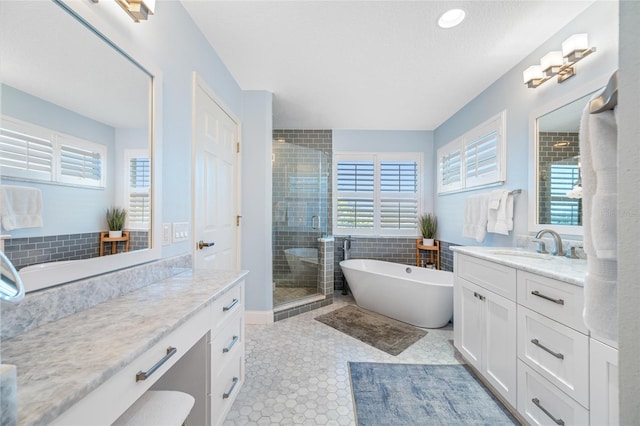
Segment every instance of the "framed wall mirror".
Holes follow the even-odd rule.
[[[160,249],[153,236],[160,218],[157,206],[159,135],[160,76],[158,72],[129,49],[105,17],[98,14],[100,5],[87,2],[3,2],[0,6],[0,165],[2,205],[1,220],[4,251],[21,275],[28,292],[148,261],[160,257]],[[114,207],[125,209],[127,214],[122,238],[109,238],[106,211]]]
[[[530,119],[530,158],[529,183],[529,231],[536,232],[542,229],[552,229],[561,234],[583,236],[582,221],[582,210],[579,132],[582,113],[589,100],[607,83],[603,77],[573,92],[555,100],[551,103],[533,112]]]

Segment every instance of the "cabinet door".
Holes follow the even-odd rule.
[[[590,369],[591,385],[590,404],[591,408],[590,415],[590,425],[619,425],[618,363],[618,350],[602,343],[594,339],[590,339]]]
[[[454,314],[455,327],[457,337],[455,345],[468,362],[478,370],[482,372],[481,357],[484,337],[483,314],[483,303],[478,296],[482,289],[478,286],[458,277],[457,276],[456,281],[457,310]]]
[[[493,386],[512,406],[516,407],[516,382],[517,370],[516,363],[517,359],[516,328],[516,303],[485,290],[480,292],[484,306],[485,326],[485,338],[482,370],[486,378]]]

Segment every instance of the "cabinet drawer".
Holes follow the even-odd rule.
[[[218,327],[222,327],[224,323],[228,318],[232,317],[235,312],[244,310],[244,280],[242,282],[230,289],[216,300],[212,304],[212,314],[211,318],[212,322],[212,333],[215,333],[215,331]]]
[[[587,336],[536,313],[522,306],[518,306],[518,357],[532,368],[585,407],[589,407],[589,382],[588,378],[589,368],[589,340]]]
[[[510,300],[516,301],[516,269],[492,262],[483,260],[470,256],[463,255],[456,253],[457,260],[456,263],[456,275],[474,283]]]
[[[557,388],[544,378],[529,367],[523,361],[518,361],[518,399],[517,410],[530,425],[555,425],[559,424],[570,425],[589,425],[589,414],[588,410]]]
[[[243,353],[244,338],[243,315],[239,312],[227,321],[224,327],[218,330],[216,335],[211,339],[211,349],[212,371],[220,371],[226,367],[226,363],[239,352]]]
[[[211,421],[212,425],[218,425],[223,422],[232,404],[239,392],[244,379],[244,361],[243,354],[238,351],[228,363],[222,371],[216,371],[214,366],[212,370],[212,376],[211,413]]]
[[[518,303],[528,308],[585,334],[589,333],[583,321],[582,315],[584,304],[583,288],[578,286],[523,271],[517,271],[518,290],[517,295]]]
[[[202,308],[198,313],[146,351],[56,419],[52,424],[61,425],[101,424],[108,425],[112,423],[147,390],[192,347],[206,334],[210,327],[209,318],[210,311]],[[147,371],[166,356],[168,347],[176,348],[176,352],[157,368],[146,380],[136,381],[136,374],[141,371]]]

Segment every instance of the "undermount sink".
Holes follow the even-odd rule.
[[[552,259],[553,256],[546,254],[516,249],[501,249],[497,250],[493,250],[489,252],[492,254],[506,256],[526,257],[535,259],[548,260]]]

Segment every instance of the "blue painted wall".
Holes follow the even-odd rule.
[[[594,4],[547,41],[436,129],[434,134],[435,150],[503,110],[507,109],[507,178],[505,189],[524,189],[523,193],[515,198],[514,229],[510,235],[488,234],[482,244],[493,246],[511,246],[515,244],[515,235],[528,234],[528,170],[532,160],[529,156],[529,129],[531,112],[539,109],[570,93],[580,91],[581,87],[595,79],[609,77],[618,66],[618,2],[601,1]],[[574,33],[589,33],[590,44],[597,47],[597,51],[577,64],[577,75],[561,84],[550,81],[535,89],[529,89],[523,84],[522,71],[532,65],[539,63],[540,58],[549,51],[561,49],[561,43]],[[436,196],[436,213],[439,218],[439,236],[441,240],[464,245],[479,245],[475,240],[462,237],[465,201],[469,195],[491,190],[496,188],[489,188],[453,194]],[[474,78],[471,66],[468,78]]]

